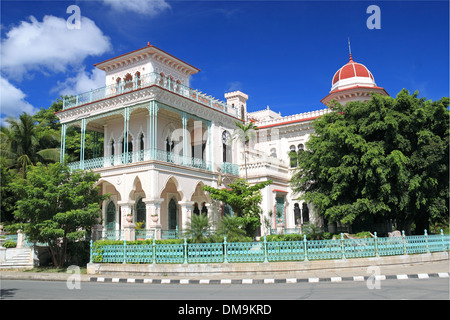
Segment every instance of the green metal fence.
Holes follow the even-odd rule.
[[[297,261],[343,259],[426,253],[445,251],[449,251],[450,245],[450,235],[444,235],[442,231],[440,235],[428,235],[426,231],[424,235],[405,236],[403,232],[401,237],[390,237],[382,238],[376,237],[360,239],[344,239],[342,233],[340,239],[326,240],[307,240],[305,235],[303,241],[267,241],[265,236],[261,242],[227,242],[226,237],[222,243],[189,243],[184,238],[184,243],[170,244],[157,244],[154,239],[151,244],[129,244],[125,241],[112,244],[105,244],[101,242],[91,242],[90,262],[99,263],[130,263],[157,264],[174,263],[178,264],[187,263],[269,262],[278,261]]]

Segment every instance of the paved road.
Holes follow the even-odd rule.
[[[79,288],[69,289],[65,281],[6,280],[1,280],[1,299],[37,299],[41,300],[54,299],[95,299],[108,300],[113,299],[180,300],[287,300],[310,299],[331,299],[336,300],[365,299],[449,299],[449,278],[431,277],[433,278],[421,279],[417,278],[404,280],[394,279],[380,280],[378,289],[375,282],[361,281],[352,281],[336,283],[331,282],[311,283],[306,282],[293,284],[255,284],[251,285],[239,284],[190,285],[176,284],[165,285],[161,284],[81,282]]]

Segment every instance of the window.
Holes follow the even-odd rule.
[[[115,145],[114,140],[111,140],[111,144],[110,142],[111,147],[111,151],[110,164],[113,165],[114,165],[114,156],[115,152],[114,143]]]
[[[139,143],[139,151],[140,149],[139,156],[139,161],[143,161],[144,159],[144,137],[143,133],[140,134]]]
[[[142,198],[140,198],[137,203],[136,206],[136,222],[142,222],[142,228],[144,228],[145,230],[146,222],[146,208],[145,204],[142,200]]]
[[[309,222],[309,211],[308,207],[306,203],[303,203],[302,205],[302,209],[303,223]]]
[[[105,226],[107,231],[115,230],[116,214],[116,209],[115,205],[113,201],[109,201],[109,202],[106,209],[106,224]]]
[[[231,163],[232,162],[231,155],[231,148],[230,144],[231,140],[231,136],[229,132],[227,131],[223,131],[222,136],[222,142],[223,158],[223,162],[227,162]]]

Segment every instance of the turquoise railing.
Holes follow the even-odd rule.
[[[258,262],[291,261],[326,260],[413,254],[450,251],[450,235],[444,235],[442,231],[440,235],[429,235],[411,236],[391,237],[387,238],[377,237],[360,239],[344,239],[342,233],[340,239],[326,240],[307,240],[305,235],[302,241],[267,241],[265,236],[261,242],[227,242],[225,237],[223,242],[217,243],[189,243],[184,238],[184,243],[170,244],[158,243],[153,239],[151,244],[127,244],[125,240],[120,244],[109,245],[91,241],[91,262],[110,263],[196,263]]]
[[[219,100],[211,96],[186,86],[178,82],[174,81],[169,77],[164,77],[159,74],[152,72],[135,79],[117,84],[106,86],[99,88],[67,98],[63,100],[63,110],[117,96],[123,94],[155,85],[202,104],[209,107],[229,114],[237,117],[238,108],[234,108]]]
[[[137,162],[153,160],[162,161],[167,163],[171,163],[188,167],[201,169],[211,171],[212,169],[211,162],[196,158],[179,155],[174,153],[161,150],[148,149],[127,153],[127,157],[125,157],[125,153],[118,154],[113,156],[104,157],[100,157],[92,159],[86,159],[83,161],[72,162],[67,164],[72,171],[80,169],[83,170],[89,170],[102,168]]]

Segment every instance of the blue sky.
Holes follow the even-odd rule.
[[[94,70],[93,64],[143,47],[149,42],[159,48],[200,69],[191,79],[191,86],[224,101],[224,92],[240,90],[249,95],[248,110],[253,111],[269,107],[283,115],[293,114],[326,108],[319,100],[328,94],[334,73],[349,60],[347,37],[350,37],[353,60],[365,65],[374,75],[376,83],[394,97],[403,87],[413,92],[418,89],[420,97],[436,100],[449,95],[449,1],[208,1],[122,0],[74,1],[7,1],[1,1],[1,116],[18,116],[23,110],[31,113],[42,107],[46,108],[62,94],[80,93],[104,85],[103,73]],[[65,24],[70,15],[66,11],[71,4],[80,7],[81,25],[80,30],[69,30]],[[365,12],[370,4],[380,7],[381,29],[369,29],[366,23],[371,14]]]

